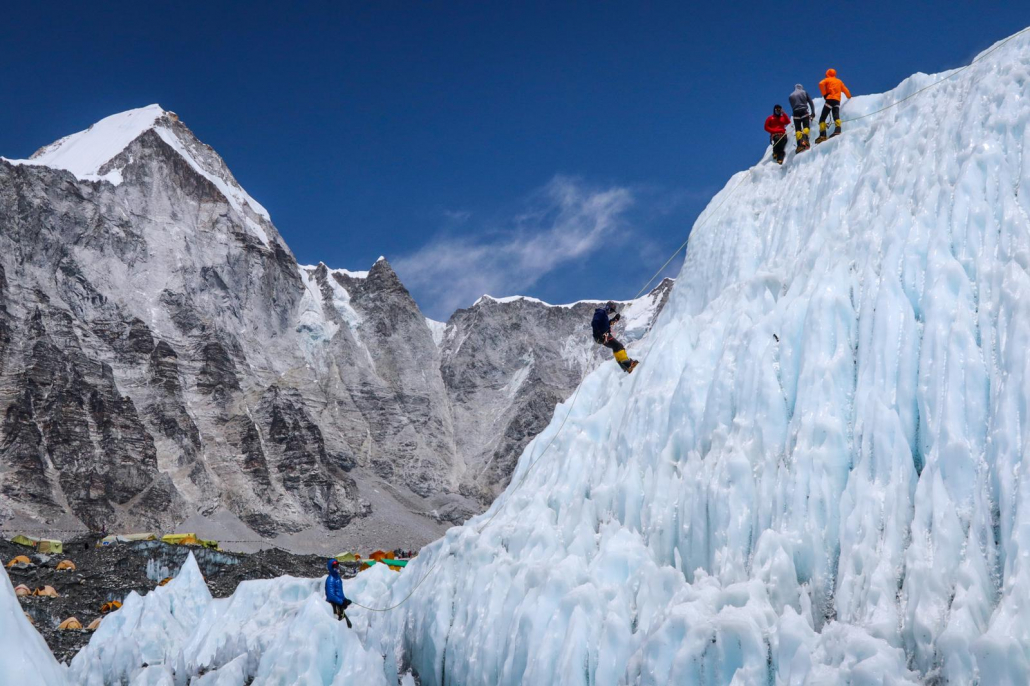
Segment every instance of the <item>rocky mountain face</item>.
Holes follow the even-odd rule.
[[[239,186],[220,157],[170,113],[153,106],[113,116],[42,149],[31,159],[0,163],[0,520],[67,521],[92,529],[169,528],[190,517],[221,517],[266,537],[286,534],[346,537],[349,525],[382,517],[429,537],[442,521],[458,521],[483,507],[506,482],[522,449],[589,369],[610,358],[588,336],[592,302],[557,307],[527,298],[483,299],[442,323],[427,321],[385,258],[363,273],[299,265],[262,207]],[[638,338],[650,326],[669,294],[669,281],[626,308],[627,338]]]

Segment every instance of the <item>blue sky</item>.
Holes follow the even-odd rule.
[[[915,71],[934,72],[961,65],[992,43],[1030,24],[1030,3],[956,2],[771,3],[403,2],[247,3],[186,1],[174,3],[33,3],[37,8],[5,8],[0,63],[0,156],[22,157],[109,114],[155,102],[171,110],[223,156],[243,186],[266,207],[300,262],[364,270],[382,253],[392,262],[427,314],[441,319],[484,292],[499,296],[523,292],[552,302],[631,297],[684,238],[698,213],[732,173],[757,161],[768,141],[761,127],[774,102],[783,102],[797,80],[813,90],[826,67],[833,65],[855,94],[887,90]]]

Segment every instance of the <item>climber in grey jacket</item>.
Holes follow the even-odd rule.
[[[796,153],[802,152],[810,148],[809,135],[810,125],[815,112],[815,103],[801,84],[796,84],[795,89],[790,95],[788,100],[791,107],[797,145]]]

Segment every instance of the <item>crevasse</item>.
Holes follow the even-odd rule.
[[[374,616],[370,636],[420,674],[422,684],[767,684],[886,683],[1024,684],[1030,682],[1030,484],[1022,475],[1030,407],[1030,165],[1023,152],[1030,142],[1030,34],[1022,34],[963,71],[893,108],[845,125],[844,135],[777,166],[766,159],[731,180],[696,223],[678,283],[653,332],[633,351],[645,360],[630,378],[610,364],[587,377],[575,397],[558,408],[551,426],[527,447],[508,491],[484,514],[430,546],[391,587],[392,603],[414,594],[399,609]],[[844,108],[845,121],[879,110],[942,78],[917,74],[887,94],[857,97]]]

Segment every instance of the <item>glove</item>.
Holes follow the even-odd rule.
[[[353,603],[350,600],[345,598],[342,605],[343,609],[345,610]]]
[[[610,319],[610,322],[613,323],[620,321],[621,317],[621,314],[617,313],[614,317]]]

